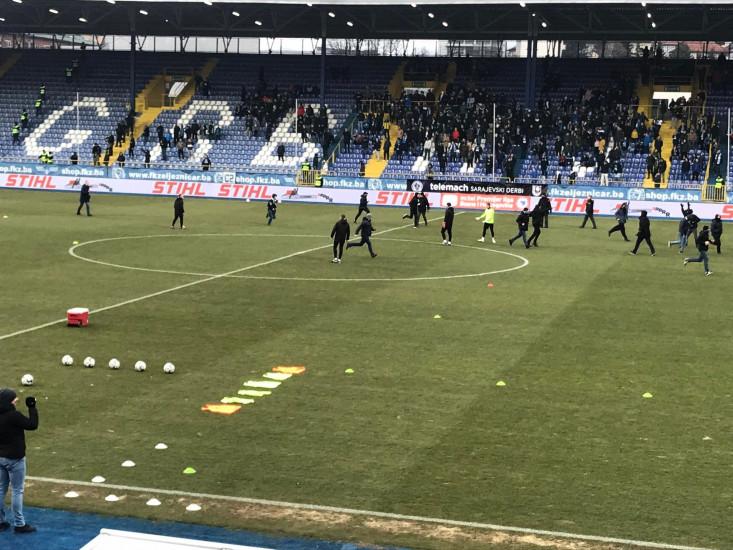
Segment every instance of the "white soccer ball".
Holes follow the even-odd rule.
[[[251,202],[250,198],[247,198],[246,201],[247,203]]]
[[[63,366],[72,366],[74,361],[72,356],[71,356],[67,354],[62,357],[61,361]]]
[[[21,379],[21,384],[24,386],[32,386],[34,383],[34,377],[30,374],[24,374]]]
[[[175,371],[175,366],[174,364],[170,362],[166,362],[163,366],[163,372],[167,374],[173,374]]]
[[[134,365],[134,370],[138,372],[143,372],[145,371],[147,367],[145,362],[140,360],[141,361],[137,361]]]
[[[120,367],[120,361],[118,360],[119,359],[113,358],[109,361],[108,366],[111,369],[119,369]]]
[[[94,358],[89,356],[84,359],[83,363],[84,367],[89,368],[93,368],[96,364],[96,362]]]

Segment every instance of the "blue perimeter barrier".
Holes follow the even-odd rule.
[[[0,533],[0,549],[9,550],[77,550],[96,537],[102,528],[138,532],[166,536],[178,537],[230,544],[246,545],[281,550],[366,550],[372,548],[349,543],[321,541],[270,536],[244,531],[194,524],[170,522],[158,522],[129,518],[70,512],[51,509],[26,507],[25,512],[28,522],[37,527],[39,532],[25,535],[15,535],[12,530]]]

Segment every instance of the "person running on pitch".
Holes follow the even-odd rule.
[[[445,211],[444,218],[441,229],[441,233],[443,240],[443,244],[450,246],[452,245],[452,228],[454,217],[454,209],[449,201]]]
[[[678,225],[678,238],[675,240],[668,241],[668,247],[671,247],[673,245],[679,245],[679,253],[682,254],[688,243],[689,228],[689,224],[688,215],[684,215],[680,221]],[[692,215],[690,210],[690,215]]]
[[[360,198],[360,204],[359,202],[358,212],[354,220],[354,223],[358,223],[357,222],[362,213],[371,213],[367,205],[368,203],[367,192],[363,192]]]
[[[276,218],[277,202],[277,194],[273,194],[271,198],[267,204],[267,212],[266,216],[267,220],[267,225],[271,225],[272,221]]]
[[[711,223],[710,232],[713,238],[713,241],[716,245],[717,254],[721,254],[721,239],[723,231],[723,226],[721,218],[717,213]]]
[[[334,225],[331,233],[331,237],[333,240],[333,258],[332,263],[341,263],[343,253],[344,245],[348,240],[350,236],[350,227],[346,215],[342,214],[339,220]]]
[[[615,216],[617,223],[615,226],[608,231],[608,236],[611,237],[612,233],[620,231],[622,236],[627,243],[629,240],[625,231],[625,225],[628,220],[628,202],[623,202],[620,206],[615,212]]]
[[[86,181],[81,185],[80,192],[79,206],[77,210],[76,215],[81,215],[82,207],[86,206],[86,212],[87,216],[92,216],[90,209],[90,205],[91,195],[90,191],[91,187]],[[75,183],[78,184],[79,182],[78,178]]]
[[[475,217],[477,221],[483,221],[483,228],[482,235],[478,242],[485,242],[485,240],[487,229],[490,231],[492,244],[496,243],[494,230],[495,214],[495,209],[491,207],[491,203],[487,201],[486,207],[483,213],[479,217]]]
[[[588,220],[592,221],[593,229],[597,228],[594,218],[594,201],[591,195],[589,194],[586,201],[585,210],[585,215],[582,223],[580,228],[584,228]]]
[[[636,255],[641,242],[645,241],[650,248],[651,256],[655,256],[655,249],[651,241],[650,221],[647,215],[647,211],[642,209],[639,220],[639,226],[637,234],[637,238],[635,246],[633,250],[628,253],[632,255]]]
[[[415,220],[415,226],[419,225],[419,218],[422,217],[424,221],[424,225],[427,226],[428,222],[426,214],[430,207],[428,199],[423,191],[418,198],[418,215]]]
[[[688,242],[691,235],[694,236],[694,241],[697,242],[698,232],[698,225],[701,220],[697,215],[693,213],[689,208],[690,212],[687,216],[688,227],[687,236],[686,242]]]
[[[538,203],[543,212],[543,228],[549,228],[549,215],[552,211],[551,202],[547,196],[546,192],[543,192]]]
[[[699,254],[697,258],[685,258],[683,262],[685,266],[689,263],[703,262],[703,264],[705,277],[713,274],[709,269],[709,264],[708,249],[710,244],[714,242],[709,232],[709,228],[706,224],[696,239],[696,244]]]
[[[518,232],[516,236],[510,239],[509,240],[509,245],[513,246],[514,241],[521,237],[526,248],[530,248],[527,243],[527,239],[526,234],[529,222],[529,215],[528,208],[525,207],[520,213],[516,219],[516,223],[518,228]]]
[[[541,233],[541,230],[544,219],[544,211],[538,203],[535,207],[530,214],[533,230],[533,232],[530,237],[527,241],[526,247],[528,248],[532,246],[538,247],[537,241]]]
[[[356,234],[361,236],[361,241],[358,243],[347,243],[347,249],[354,247],[360,247],[366,244],[372,258],[376,257],[377,255],[373,250],[370,238],[374,230],[371,220],[371,214],[366,214],[362,220],[361,224],[356,228]]]
[[[175,223],[180,220],[180,227],[182,230],[186,228],[183,223],[184,217],[184,200],[182,194],[178,194],[174,202],[174,218],[170,229],[175,229]]]
[[[408,204],[409,208],[409,214],[402,215],[402,219],[414,219],[415,221],[414,227],[417,227],[418,207],[417,209],[418,201],[418,193],[414,193]]]

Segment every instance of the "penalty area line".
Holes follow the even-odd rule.
[[[90,310],[90,315],[107,311],[178,291],[187,288],[208,282],[229,277],[236,274],[252,270],[295,257],[332,247],[332,242],[327,244],[292,253],[283,256],[219,274],[208,276],[204,278],[179,285],[103,307]],[[0,336],[1,341],[49,327],[66,322],[67,318],[62,318],[32,327],[16,331],[6,334]],[[374,233],[375,236],[410,227],[410,225],[401,225]],[[442,218],[434,218],[429,221],[435,221]]]
[[[708,548],[593,535],[586,535],[574,533],[474,522],[365,510],[332,506],[288,502],[254,498],[181,491],[175,490],[69,480],[43,477],[27,476],[26,480],[61,485],[104,488],[114,490],[192,498],[215,500],[292,509],[345,514],[355,516],[370,517],[400,521],[409,521],[466,528],[507,532],[521,534],[578,540],[666,550],[713,550]]]

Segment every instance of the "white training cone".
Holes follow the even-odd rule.
[[[146,505],[151,506],[160,506],[161,504],[161,503],[158,499],[152,498],[146,502]]]
[[[165,450],[169,447],[164,443],[157,443],[154,448],[157,450]]]
[[[104,477],[100,476],[94,476],[91,481],[94,483],[103,483],[107,480]]]
[[[74,491],[70,491],[64,494],[66,495],[63,495],[67,498],[78,498],[79,496],[80,495],[76,492]]]
[[[106,502],[116,502],[120,500],[116,495],[112,494],[109,495],[105,497],[105,499]]]
[[[191,504],[190,504],[186,507],[186,511],[192,512],[196,512],[201,510],[202,509],[200,505],[193,503]]]
[[[125,468],[130,468],[135,467],[136,464],[132,461],[130,460],[126,460],[120,465]]]

